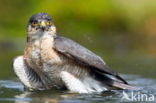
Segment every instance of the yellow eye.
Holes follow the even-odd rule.
[[[36,21],[33,21],[32,24],[32,26],[37,26],[38,25]]]
[[[52,23],[53,22],[49,21],[48,20],[47,25],[51,26],[49,25],[52,25]]]

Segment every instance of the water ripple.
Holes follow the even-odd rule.
[[[0,102],[9,101],[7,102],[18,103],[40,103],[59,103],[57,102],[64,103],[95,103],[93,102],[100,103],[104,103],[102,102],[109,103],[124,103],[120,100],[123,95],[123,91],[107,91],[102,94],[75,94],[69,93],[65,91],[43,91],[45,92],[37,91],[32,92],[28,91],[24,91],[24,89],[23,85],[19,82],[18,82],[11,80],[0,80]],[[134,86],[142,87],[143,89],[139,91],[134,91],[134,93],[141,92],[139,93],[146,94],[152,94],[156,96],[156,80],[148,78],[144,78],[140,76],[136,75],[128,75],[123,74],[122,77],[126,79],[131,85],[136,85]],[[132,91],[125,91],[125,94],[126,92],[128,96],[131,95]]]

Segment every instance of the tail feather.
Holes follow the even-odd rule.
[[[120,89],[135,90],[139,90],[139,88],[131,86],[125,81],[127,80],[125,80],[118,75],[114,76],[114,78],[115,76],[117,80],[113,79],[110,77],[104,74],[102,74],[98,72],[94,72],[95,80],[96,78],[99,82],[100,81],[109,86],[109,87],[115,89],[113,88]]]
[[[128,85],[129,84],[124,84],[119,82],[113,81],[113,83],[111,85],[120,89],[135,90],[139,90],[140,88]]]

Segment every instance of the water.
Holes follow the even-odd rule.
[[[109,103],[123,103],[123,100],[125,103],[125,100],[120,99],[123,97],[123,91],[119,90],[117,91],[108,91],[101,94],[76,94],[70,93],[67,91],[43,91],[45,92],[37,91],[32,92],[28,91],[24,91],[24,88],[22,84],[16,80],[1,80],[0,83],[0,103],[59,103],[57,102],[64,103],[104,103],[102,102]],[[143,89],[139,91],[135,91],[134,93],[138,93],[139,92],[143,94],[147,94],[149,93],[156,96],[156,89],[153,87],[156,87],[156,80],[147,78],[144,78],[137,75],[121,75],[127,80],[128,80],[131,85],[141,86]],[[124,92],[130,96],[132,91],[126,91]]]
[[[155,96],[155,103],[156,101],[156,74],[155,76],[156,71],[155,66],[156,68],[156,58],[155,56],[140,52],[139,50],[131,49],[127,48],[125,49],[121,48],[120,50],[111,48],[110,49],[111,45],[115,45],[115,43],[109,45],[107,43],[108,41],[96,42],[92,43],[92,40],[88,46],[88,41],[86,43],[82,42],[84,41],[83,39],[81,44],[86,44],[87,44],[86,47],[87,46],[93,50],[96,54],[98,54],[103,57],[109,66],[114,70],[119,72],[123,78],[125,78],[129,83],[130,84],[134,86],[141,87],[142,89],[138,91],[124,91],[124,92],[120,90],[116,91],[108,91],[101,94],[76,94],[70,93],[67,91],[60,91],[56,90],[46,91],[35,91],[31,92],[29,91],[25,91],[23,86],[16,77],[13,71],[12,66],[12,60],[15,56],[19,55],[23,52],[21,48],[20,49],[19,51],[11,50],[0,50],[0,103],[59,103],[57,102],[64,103],[117,103],[132,103],[132,102],[136,103],[140,102],[141,103],[149,103],[149,101],[138,101],[132,100],[134,101],[130,101],[123,99],[122,99],[124,94],[125,94],[129,97],[131,97],[132,93],[137,94],[137,92],[140,97],[142,94],[146,94],[149,98],[151,94],[152,95]],[[107,45],[99,45],[101,44],[107,44]],[[20,46],[20,47],[24,47],[24,45]],[[115,51],[116,52],[111,52],[111,51]],[[100,40],[99,38],[96,40]],[[109,51],[107,51],[108,49],[109,47]]]

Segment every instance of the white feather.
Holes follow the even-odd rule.
[[[88,92],[85,87],[85,86],[80,80],[76,78],[71,74],[65,71],[62,71],[60,75],[62,79],[65,83],[68,89],[72,92],[84,93],[88,93]]]
[[[95,80],[91,77],[86,77],[82,80],[79,79],[74,76],[68,72],[64,71],[62,71],[60,75],[62,79],[66,85],[68,89],[72,92],[85,93],[101,92],[107,90],[107,88],[98,81]]]
[[[33,88],[29,80],[26,70],[27,69],[25,65],[24,66],[23,56],[18,56],[14,61],[13,65],[14,69],[15,72],[18,77],[25,86],[31,89],[32,88]]]
[[[84,78],[83,82],[85,85],[88,91],[95,92],[100,92],[105,91],[108,89],[104,86],[105,85],[100,82],[96,80],[91,77],[85,77],[85,80]]]

